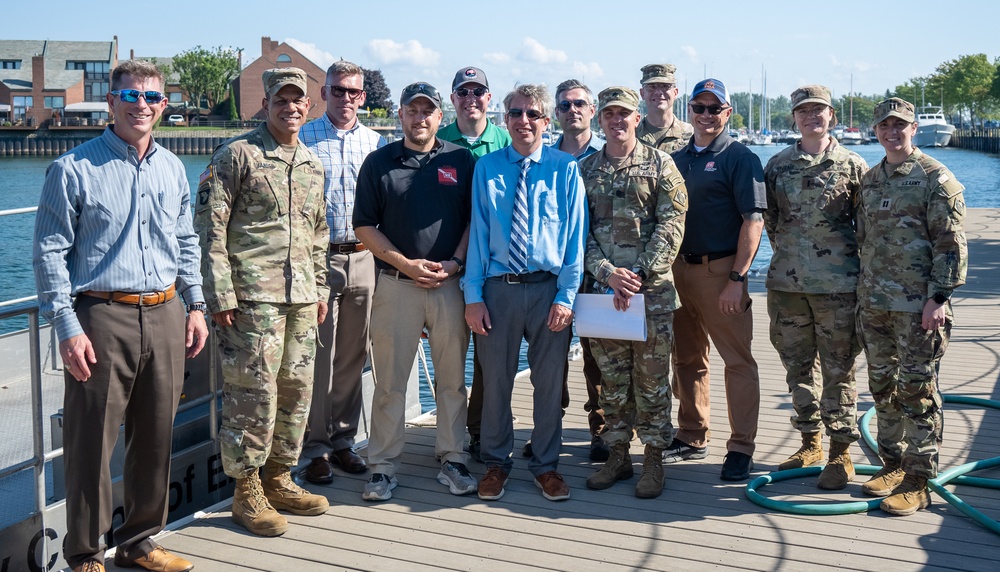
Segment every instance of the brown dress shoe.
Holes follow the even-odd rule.
[[[157,572],[188,572],[194,568],[192,563],[178,556],[172,554],[161,546],[156,546],[148,555],[140,557],[134,560],[128,560],[122,552],[116,552],[114,559],[114,564],[118,567],[128,568],[136,566],[149,570]]]
[[[558,501],[570,499],[570,490],[563,478],[557,471],[550,471],[540,475],[534,479],[536,486],[542,490],[543,497],[551,501]]]
[[[105,566],[99,560],[91,558],[85,561],[79,565],[73,568],[73,572],[105,572]]]
[[[327,484],[332,483],[334,475],[334,468],[332,463],[325,457],[318,457],[313,459],[309,465],[302,471],[302,478],[308,482],[315,484]]]
[[[347,448],[332,452],[332,459],[341,469],[348,473],[355,474],[363,473],[367,471],[367,466],[363,458],[358,455],[352,448]]]

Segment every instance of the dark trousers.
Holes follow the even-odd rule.
[[[91,379],[81,383],[66,372],[64,404],[64,445],[66,504],[68,529],[63,546],[66,561],[72,568],[91,558],[102,560],[105,547],[101,537],[111,528],[113,507],[110,462],[123,420],[125,425],[125,455],[123,476],[124,522],[114,533],[114,541],[129,559],[145,555],[157,545],[148,538],[163,529],[167,519],[169,476],[173,422],[183,385],[185,313],[178,297],[161,305],[140,307],[114,303],[80,295],[75,308],[79,321],[94,347],[97,363],[90,365]]]

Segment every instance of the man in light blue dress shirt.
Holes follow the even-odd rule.
[[[557,470],[561,436],[561,406],[562,380],[566,365],[565,353],[571,333],[572,308],[582,275],[587,216],[584,186],[573,156],[543,145],[541,136],[551,121],[552,99],[543,85],[521,85],[505,97],[506,124],[512,138],[511,146],[486,155],[477,162],[473,182],[473,208],[466,274],[463,281],[467,324],[478,337],[484,374],[484,414],[482,426],[482,457],[488,471],[479,484],[479,497],[487,501],[501,498],[512,464],[513,432],[511,398],[521,338],[528,340],[528,359],[533,385],[533,449],[529,467],[545,499],[568,500],[570,490]],[[515,208],[526,211],[525,230],[515,230]],[[520,253],[513,253],[511,242],[527,244]]]
[[[189,184],[181,161],[153,141],[152,132],[166,105],[162,73],[149,62],[126,60],[113,70],[108,100],[115,122],[101,135],[57,159],[47,171],[36,220],[34,261],[40,311],[55,329],[65,370],[64,443],[67,532],[63,545],[65,559],[74,570],[103,571],[105,545],[102,540],[112,523],[112,486],[108,464],[123,420],[126,440],[124,468],[124,521],[115,531],[117,566],[176,571],[191,570],[191,563],[169,553],[150,538],[166,525],[173,420],[183,386],[185,358],[197,356],[207,339],[198,238],[192,227]]]

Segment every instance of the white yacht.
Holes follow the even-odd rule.
[[[912,143],[918,147],[947,147],[956,128],[947,122],[940,106],[924,106],[917,115],[917,130]]]

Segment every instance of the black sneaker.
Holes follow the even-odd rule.
[[[529,438],[525,443],[522,449],[522,456],[526,458],[531,458],[533,455],[533,450],[531,441]]]
[[[469,444],[467,450],[473,460],[477,462],[482,463],[481,452],[481,444],[479,435],[471,435]]]
[[[743,453],[732,451],[725,456],[720,478],[726,481],[742,481],[748,478],[753,467],[752,457]]]
[[[688,460],[705,459],[708,455],[708,450],[707,446],[698,448],[687,444],[675,438],[670,444],[663,454],[663,460],[664,464],[670,464]]]

